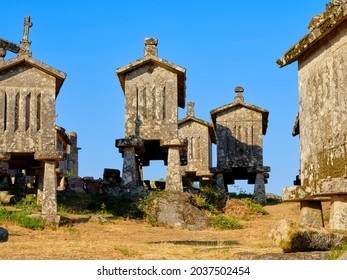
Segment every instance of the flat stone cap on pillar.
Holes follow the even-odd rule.
[[[175,139],[166,139],[160,140],[160,146],[167,147],[171,146],[172,147],[183,147],[187,146],[186,140],[185,142],[183,139],[179,139],[177,138]]]
[[[282,194],[282,201],[285,202],[292,202],[311,201],[328,201],[331,199],[328,197],[319,197],[313,196],[312,192],[308,192],[311,190],[305,188],[301,186],[291,186],[283,189]]]
[[[270,172],[271,170],[272,169],[268,166],[255,166],[253,167],[249,167],[247,168],[247,172],[261,173]]]
[[[318,183],[311,193],[316,196],[326,196],[343,195],[347,195],[347,179],[345,178],[328,178],[320,180],[319,179]]]
[[[51,152],[45,151],[38,151],[34,153],[34,158],[35,160],[46,161],[62,161],[66,159],[66,155],[64,152],[58,151],[49,151]]]
[[[140,137],[132,137],[130,138],[126,138],[116,139],[116,144],[114,145],[118,148],[125,147],[144,147],[144,143],[142,138]]]

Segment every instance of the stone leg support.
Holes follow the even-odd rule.
[[[44,220],[48,223],[53,224],[57,226],[59,223],[59,217],[57,214],[57,198],[56,194],[57,186],[57,182],[55,168],[55,161],[45,161],[44,166],[44,175],[43,186],[42,209],[42,213]]]
[[[9,167],[8,162],[4,161],[1,161],[0,159],[0,175],[6,175],[8,172]]]
[[[135,148],[133,147],[124,147],[123,162],[123,169],[122,180],[121,185],[123,189],[129,192],[141,192],[143,188],[141,185],[140,176],[139,166],[136,157],[135,152]]]
[[[178,146],[170,146],[168,149],[168,162],[166,178],[166,190],[171,191],[182,191],[183,193],[183,186],[181,173],[180,162],[180,147]]]
[[[216,186],[217,190],[221,192],[222,193],[226,193],[226,188],[224,180],[224,177],[222,173],[217,173],[216,178]]]
[[[312,200],[310,201],[301,201],[300,204],[300,210],[301,208],[300,217],[300,223],[307,226],[319,228],[320,227],[324,227],[323,217],[322,212],[322,208],[321,201]]]
[[[258,203],[262,205],[266,205],[266,199],[265,182],[264,173],[262,172],[258,172],[260,173],[256,173],[256,176],[254,189],[253,200]]]
[[[37,177],[37,187],[38,185],[37,192],[37,204],[42,205],[43,195],[44,176],[44,168],[42,171],[41,169]]]
[[[0,150],[0,175],[4,175],[8,174],[9,165],[8,162],[10,160],[11,156],[11,154],[6,152],[1,152]]]
[[[347,231],[347,195],[338,195],[331,197],[331,205],[330,214],[329,225],[330,229]]]

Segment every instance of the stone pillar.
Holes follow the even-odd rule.
[[[181,173],[180,162],[180,146],[169,146],[168,149],[168,162],[166,180],[166,190],[171,191],[183,191],[183,186]]]
[[[57,181],[55,169],[55,161],[44,161],[44,172],[42,204],[42,215],[44,219],[47,223],[52,224],[58,226],[60,217],[57,214],[57,199],[56,195],[57,185]]]
[[[262,172],[258,172],[257,174],[256,172],[255,184],[254,189],[253,200],[257,203],[261,204],[262,205],[266,205],[266,199],[265,182],[264,173]]]
[[[0,175],[4,175],[8,174],[9,165],[8,162],[10,160],[11,156],[11,154],[6,152],[0,152]]]
[[[9,167],[8,162],[2,161],[0,159],[0,175],[6,175],[8,172]]]
[[[320,227],[324,227],[324,224],[322,212],[322,208],[321,201],[315,200],[304,200],[300,202],[300,210],[301,208],[300,217],[300,223],[307,226],[319,228]]]
[[[342,230],[346,231],[347,229],[347,195],[336,195],[331,197],[331,205],[330,214],[329,225],[330,229],[338,230]]]
[[[70,141],[70,146],[69,144],[68,149],[67,154],[68,152],[67,161],[67,168],[70,173],[71,173],[72,177],[77,178],[79,174],[78,173],[78,152],[80,148],[77,147],[77,133],[75,132],[70,132],[68,136]]]
[[[135,195],[143,193],[144,191],[142,180],[142,176],[140,170],[140,166],[137,158],[136,153],[140,152],[144,152],[144,144],[142,138],[138,136],[133,136],[130,138],[116,139],[116,146],[123,155],[123,171],[122,176],[121,187],[124,191]]]
[[[141,192],[143,188],[140,181],[140,175],[139,168],[135,152],[135,148],[130,146],[126,147],[124,147],[123,160],[123,167],[122,180],[121,185],[124,190],[131,193],[137,193]]]
[[[56,170],[55,165],[56,161],[60,161],[65,160],[64,153],[60,151],[37,151],[34,155],[34,159],[44,162],[43,180],[42,201],[42,209],[41,213],[47,225],[48,224],[57,227],[59,224],[60,217],[57,214],[57,198],[56,194],[57,188],[57,181]],[[40,179],[42,172],[41,170],[39,177],[39,189],[40,187]],[[39,190],[38,192],[38,201],[39,199]]]
[[[216,186],[217,190],[221,192],[222,193],[226,193],[226,186],[225,186],[223,173],[217,173],[216,178]]]
[[[37,180],[37,204],[42,205],[43,195],[44,176],[44,169],[40,169],[39,173],[36,180]]]

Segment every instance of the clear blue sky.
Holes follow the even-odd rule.
[[[291,185],[299,169],[299,138],[290,136],[298,108],[297,62],[280,70],[275,62],[294,44],[308,32],[307,26],[313,16],[324,11],[327,0],[283,0],[245,1],[223,0],[206,1],[168,0],[97,1],[61,0],[57,1],[19,0],[8,1],[0,0],[0,37],[18,44],[22,37],[24,16],[30,15],[33,26],[30,30],[31,49],[34,58],[66,73],[67,77],[57,100],[57,124],[69,131],[77,131],[80,149],[80,176],[102,177],[103,168],[122,169],[122,158],[114,144],[116,139],[124,137],[124,96],[115,73],[116,69],[142,57],[145,37],[157,37],[159,41],[158,48],[159,56],[187,69],[187,101],[195,101],[195,113],[198,118],[210,121],[210,110],[232,102],[234,98],[234,88],[239,85],[245,88],[245,102],[270,110],[268,132],[264,137],[264,165],[272,166],[267,191],[280,195],[283,187]],[[165,168],[162,162],[152,162],[151,167],[144,168],[144,176],[149,179],[165,178]],[[239,185],[245,192],[253,192],[253,186],[241,181]],[[185,109],[179,109],[180,119],[185,116]]]

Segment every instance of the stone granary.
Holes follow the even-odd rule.
[[[57,169],[59,161],[66,161],[65,168],[72,168],[76,173],[77,161],[77,150],[73,146],[71,160],[67,160],[66,152],[71,149],[71,145],[76,145],[77,134],[67,135],[64,129],[57,127],[55,123],[56,114],[55,107],[56,99],[66,76],[66,74],[33,58],[30,50],[29,29],[32,25],[30,17],[26,17],[24,23],[24,35],[21,41],[21,47],[0,38],[0,158],[1,174],[6,175],[11,170],[25,170],[26,175],[35,177],[36,186],[42,191],[42,214],[47,222],[57,223],[59,219],[57,212],[56,192],[57,186]],[[5,61],[6,50],[19,54],[15,58]],[[64,163],[62,169],[58,172],[64,173]]]
[[[243,91],[243,87],[236,87],[235,92],[237,93],[234,102],[215,109],[210,112],[216,134],[217,144],[217,166],[210,170],[215,174],[216,178],[217,188],[222,191],[227,191],[227,184],[235,184],[235,180],[248,180],[248,184],[255,184],[254,193],[254,200],[261,204],[266,204],[265,184],[269,175],[270,167],[263,165],[263,146],[262,135],[266,134],[268,122],[268,111],[253,105],[244,102]]]
[[[300,134],[300,163],[299,186],[286,188],[283,192],[283,199],[287,201],[297,201],[301,203],[301,223],[319,227],[323,226],[321,200],[331,199],[331,205],[329,225],[330,229],[347,230],[347,93],[347,0],[329,2],[326,6],[326,11],[313,17],[308,27],[310,33],[306,35],[277,61],[278,67],[283,67],[298,60],[299,110],[293,134]]]
[[[188,102],[187,114],[186,117],[178,122],[178,127],[179,137],[182,139],[187,139],[187,164],[181,167],[182,173],[182,177],[190,180],[191,181],[199,181],[200,184],[207,183],[211,180],[213,175],[210,171],[212,164],[212,143],[216,144],[216,136],[212,124],[195,117],[194,108],[195,102]]]
[[[125,97],[125,138],[116,140],[116,145],[124,158],[123,162],[122,185],[123,189],[132,193],[141,192],[143,187],[142,182],[142,166],[148,166],[151,160],[163,160],[167,165],[166,190],[183,190],[180,163],[181,165],[181,151],[185,144],[178,136],[178,107],[184,108],[185,104],[185,90],[186,70],[183,68],[158,57],[157,52],[157,38],[145,38],[144,57],[133,62],[116,70],[117,75]]]

